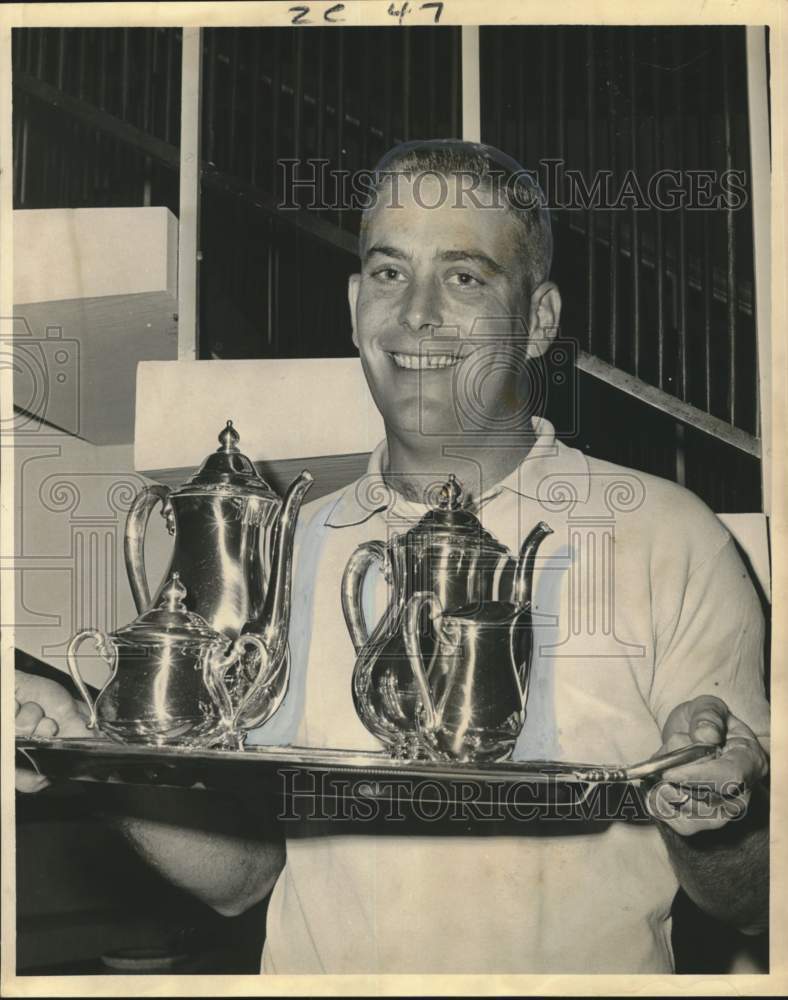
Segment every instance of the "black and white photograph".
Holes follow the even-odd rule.
[[[2,383],[3,994],[9,996],[385,994],[777,994],[786,988],[781,791],[786,630],[784,35],[778,4],[714,0],[639,6],[460,0],[8,5],[0,17],[0,376]]]

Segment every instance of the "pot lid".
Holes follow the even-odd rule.
[[[439,489],[435,506],[425,514],[416,526],[411,531],[415,533],[443,531],[472,534],[485,543],[498,544],[490,533],[484,529],[479,520],[464,504],[464,490],[454,474],[450,474],[448,481]]]
[[[198,492],[205,490],[219,490],[237,496],[255,496],[278,500],[280,499],[258,472],[250,459],[240,452],[238,445],[240,437],[231,420],[227,420],[225,427],[217,436],[221,446],[206,458],[196,473],[173,493],[176,495]]]
[[[185,586],[181,583],[179,573],[175,572],[162,591],[158,606],[150,609],[138,617],[135,621],[113,633],[114,639],[125,641],[130,644],[158,642],[169,640],[186,640],[207,643],[218,643],[224,645],[229,641],[223,634],[211,628],[201,616],[187,609],[184,600],[187,594]]]

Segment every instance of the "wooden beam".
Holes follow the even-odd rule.
[[[467,141],[481,142],[480,76],[479,31],[479,27],[474,25],[463,25],[461,29],[462,49],[461,70],[462,92],[462,138]]]
[[[234,176],[215,170],[208,164],[203,164],[202,185],[222,190],[230,194],[242,197],[253,205],[287,222],[311,236],[349,253],[358,254],[358,239],[353,233],[343,230],[319,217],[316,212],[305,209],[279,209],[274,199],[252,184]]]
[[[65,93],[47,83],[21,71],[15,71],[13,77],[13,88],[65,113],[84,124],[118,140],[175,169],[179,167],[179,153],[177,147],[155,137],[132,125],[94,106]]]
[[[766,59],[766,29],[761,26],[747,26],[746,34],[752,206],[759,400],[760,434],[762,445],[761,465],[763,509],[768,515],[771,509],[772,455],[771,299],[771,178],[768,110],[768,85]]]
[[[761,441],[746,432],[733,427],[728,423],[705,412],[584,351],[578,350],[576,366],[580,371],[636,398],[647,405],[673,418],[755,457],[761,457]]]
[[[199,293],[199,237],[201,149],[200,138],[202,37],[201,28],[183,28],[182,41],[182,77],[181,100],[179,239],[178,252],[178,360],[195,360],[198,355]]]

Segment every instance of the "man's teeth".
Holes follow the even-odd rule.
[[[417,355],[410,354],[390,353],[397,367],[420,370],[446,368],[456,365],[460,359],[459,355],[447,354],[429,354],[425,353]]]

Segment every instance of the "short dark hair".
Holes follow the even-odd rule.
[[[494,197],[493,204],[508,208],[520,224],[520,249],[524,259],[526,277],[530,292],[549,277],[553,251],[551,222],[543,194],[536,178],[511,157],[491,145],[455,139],[411,140],[395,146],[384,155],[373,170],[374,192],[379,193],[385,180],[393,174],[413,175],[420,172],[438,174],[446,177],[468,175],[478,179]],[[376,199],[362,214],[358,248],[363,258],[368,219],[376,204]]]

